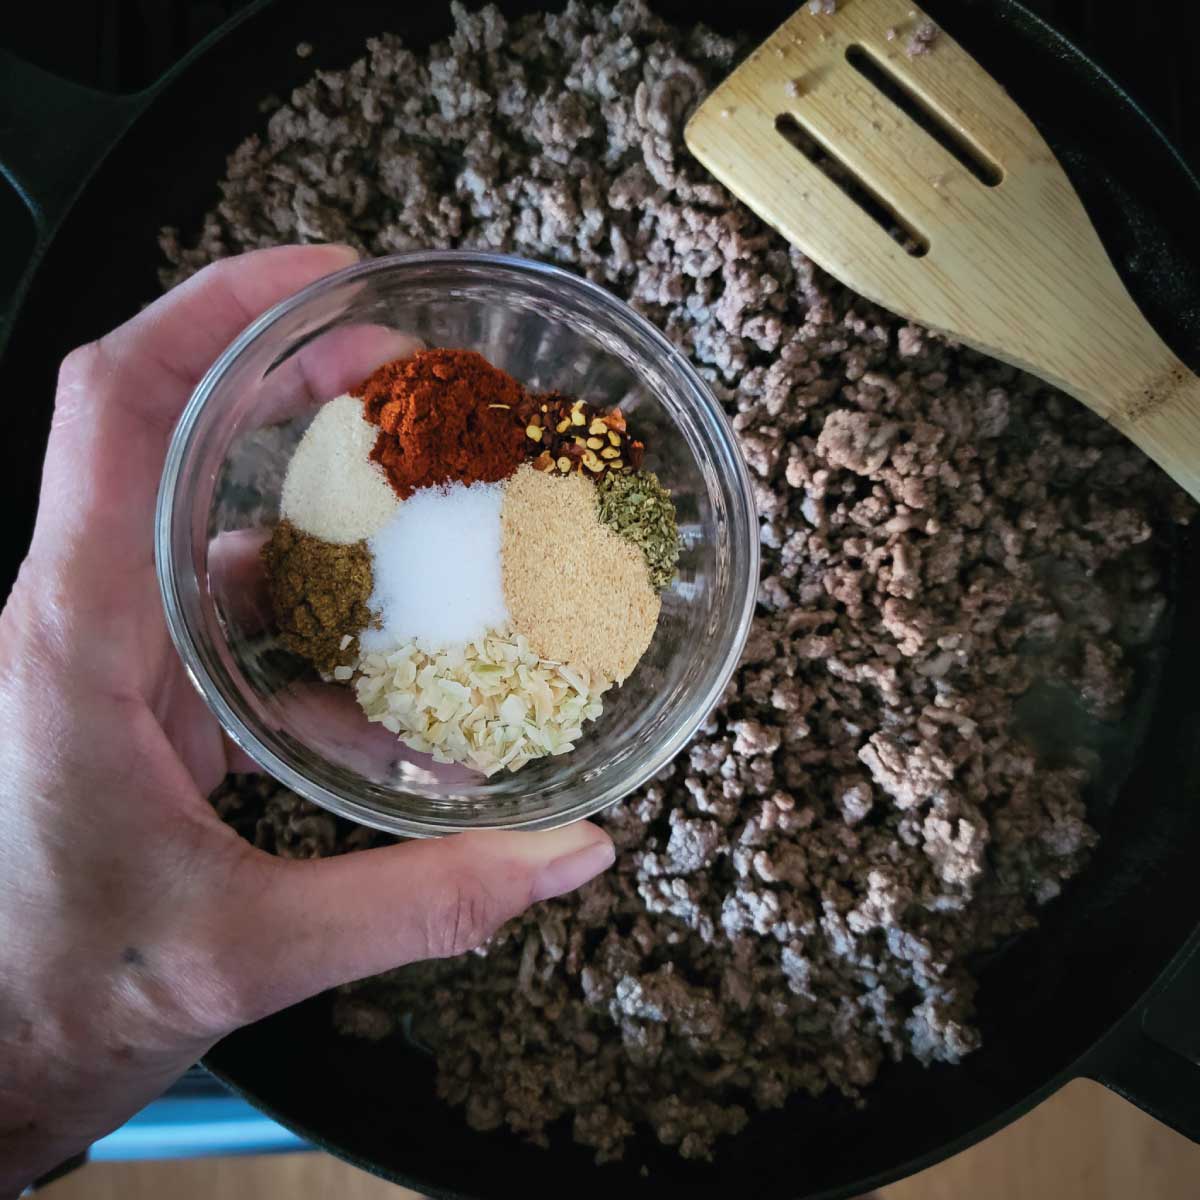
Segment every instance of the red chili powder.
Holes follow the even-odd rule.
[[[453,483],[495,482],[508,477],[526,457],[525,436],[518,409],[527,396],[521,384],[474,351],[434,348],[382,365],[351,394],[363,399],[366,418],[381,428],[370,458],[383,467],[395,491],[403,500],[422,487]]]

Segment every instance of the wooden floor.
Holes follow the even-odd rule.
[[[883,1200],[1196,1200],[1200,1195],[1200,1148],[1165,1128],[1097,1085],[1077,1081],[1019,1122],[979,1146],[927,1172],[886,1189]],[[53,1200],[388,1200],[403,1200],[414,1196],[322,1154],[309,1153],[268,1157],[211,1159],[182,1162],[89,1165],[38,1194]]]

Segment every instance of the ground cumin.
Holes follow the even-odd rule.
[[[372,559],[364,541],[346,545],[331,544],[301,531],[287,519],[277,525],[263,550],[273,611],[283,644],[290,650],[312,662],[319,671],[330,674],[338,665],[349,665],[357,659],[358,634],[371,622],[372,614],[367,603],[373,587]]]

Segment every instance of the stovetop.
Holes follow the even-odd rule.
[[[94,87],[119,92],[137,91],[157,78],[189,48],[251,0],[63,0],[55,5],[14,5],[0,19],[0,42],[38,65]],[[1193,163],[1200,161],[1200,93],[1193,82],[1200,59],[1200,4],[1175,0],[1022,0],[1023,4],[1058,29],[1109,70],[1169,135]]]
[[[250,0],[64,0],[52,5],[7,5],[0,17],[0,44],[42,67],[86,85],[116,92],[131,92],[150,84],[187,50]],[[1063,32],[1112,73],[1194,162],[1200,160],[1200,93],[1192,81],[1200,55],[1200,5],[1159,0],[1024,0],[1025,5]],[[122,1160],[303,1149],[306,1144],[231,1094],[200,1068],[194,1068],[162,1098],[91,1149],[92,1160]]]

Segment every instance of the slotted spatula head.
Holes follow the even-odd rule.
[[[1195,496],[1200,497],[1200,382],[1150,328],[1126,292],[1072,186],[1044,139],[1006,92],[967,53],[907,0],[841,0],[831,14],[822,3],[801,9],[752,54],[700,107],[685,130],[688,147],[722,183],[830,274],[890,310],[1037,374],[1069,392],[1128,434]]]

